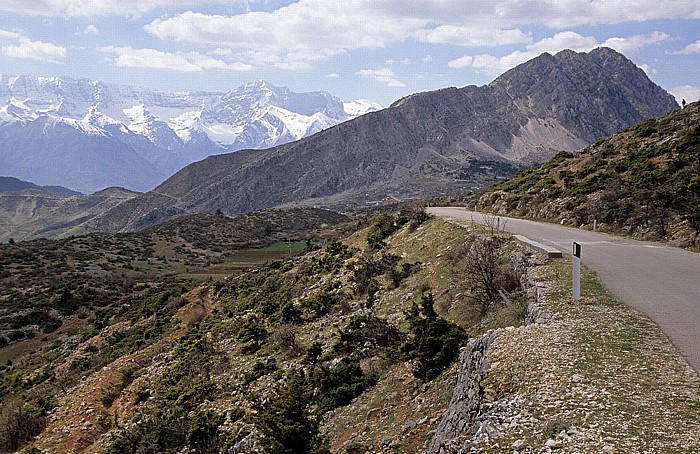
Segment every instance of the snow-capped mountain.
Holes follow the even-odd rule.
[[[0,175],[16,177],[44,185],[61,185],[84,192],[91,192],[114,185],[142,191],[150,189],[184,166],[211,155],[251,148],[266,148],[303,138],[340,123],[382,108],[378,104],[363,100],[346,102],[326,92],[295,93],[284,87],[277,87],[263,81],[252,82],[226,93],[188,92],[172,92],[109,84],[85,79],[0,75]]]

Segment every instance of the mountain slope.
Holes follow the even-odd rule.
[[[512,172],[513,164],[540,162],[562,150],[576,151],[596,138],[611,134],[621,125],[628,126],[651,116],[664,114],[677,107],[671,95],[652,83],[632,62],[613,50],[601,48],[587,54],[564,51],[554,56],[546,54],[509,71],[488,86],[480,87],[451,88],[412,96],[399,101],[387,109],[344,123],[304,140],[263,151],[249,151],[211,157],[186,167],[158,187],[155,192],[169,197],[170,203],[187,212],[205,212],[220,209],[229,215],[290,203],[325,204],[341,206],[384,197],[389,193],[404,197],[441,193],[467,180],[475,184],[483,183],[483,168],[503,168],[505,174]]]
[[[449,194],[493,183],[514,174],[518,167],[545,161],[561,150],[577,151],[592,141],[650,117],[662,115],[678,107],[671,95],[652,83],[640,69],[622,55],[610,49],[600,48],[586,54],[564,51],[554,55],[544,54],[507,72],[486,87],[450,88],[411,96],[398,101],[390,107],[335,126],[304,139],[265,150],[246,150],[209,157],[184,168],[149,193],[130,199],[98,216],[91,216],[81,227],[82,231],[118,232],[144,228],[179,215],[220,210],[230,216],[266,208],[289,205],[317,205],[340,210],[356,208],[389,197],[407,198]]]
[[[25,189],[20,191],[0,192],[0,242],[4,243],[10,240],[26,240],[40,237],[47,238],[65,237],[78,234],[85,233],[85,225],[87,221],[115,207],[122,206],[127,201],[136,197],[137,193],[119,188],[111,188],[86,196],[80,195],[68,196],[35,189]]]
[[[5,192],[20,191],[26,189],[33,189],[42,190],[56,194],[63,195],[78,195],[79,193],[60,186],[39,186],[32,183],[20,180],[16,178],[0,176],[0,192]]]
[[[378,104],[360,100],[347,103],[325,92],[298,93],[260,81],[244,85],[229,93],[209,93],[167,92],[134,87],[120,86],[82,79],[29,77],[0,75],[0,158],[10,175],[45,184],[63,184],[87,193],[117,184],[136,190],[149,190],[187,164],[214,154],[236,151],[245,148],[266,148],[302,138],[339,123],[379,108]],[[63,153],[75,155],[86,167],[94,167],[94,171],[86,173],[72,166],[60,168]],[[102,152],[116,154],[122,162],[108,162],[110,169],[104,169]],[[22,160],[16,156],[18,148],[26,151],[36,159]],[[113,173],[124,174],[116,183]],[[43,153],[47,149],[54,149],[55,153]],[[46,124],[62,126],[58,129]]]
[[[273,210],[233,219],[215,215],[195,216],[148,231],[119,235],[90,235],[57,241],[43,240],[0,246],[0,371],[4,372],[0,383],[0,450],[4,452],[191,452],[255,454],[277,452],[271,440],[287,452],[380,453],[488,452],[696,452],[698,448],[700,381],[655,325],[608,295],[590,273],[583,272],[587,304],[570,304],[566,263],[558,262],[532,267],[538,260],[504,235],[484,235],[483,229],[454,223],[403,207],[364,223],[339,224],[346,219],[323,210]],[[495,247],[499,294],[485,312],[478,298],[480,282],[468,269],[474,252],[486,245]],[[288,239],[326,246],[295,257],[287,241],[265,250],[236,250],[241,246]],[[227,277],[211,264],[240,266]],[[305,230],[305,226],[337,226],[322,232]],[[255,267],[251,257],[276,259]],[[248,228],[260,224],[280,227],[266,231]],[[372,246],[381,231],[381,251]]]
[[[478,207],[500,213],[592,228],[593,220],[599,230],[620,233],[650,240],[666,240],[681,246],[700,246],[700,103],[696,102],[661,118],[648,120],[594,144],[575,155],[562,153],[541,167],[523,171],[510,180],[501,183],[480,197]]]

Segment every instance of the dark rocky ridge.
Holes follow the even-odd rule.
[[[0,176],[0,192],[8,192],[21,191],[27,189],[32,189],[49,192],[49,193],[68,196],[81,194],[67,188],[59,186],[40,186],[30,182],[25,181],[12,177],[6,177]]]
[[[610,49],[600,48],[587,53],[563,51],[555,55],[544,54],[505,73],[487,86],[451,88],[409,96],[394,103],[391,107],[339,125],[300,141],[265,150],[249,150],[211,157],[184,168],[148,194],[128,201],[129,206],[117,207],[90,222],[86,229],[102,231],[125,231],[144,227],[183,213],[212,212],[219,209],[230,216],[265,208],[295,204],[345,207],[390,195],[397,197],[440,194],[459,186],[477,186],[495,182],[497,178],[513,175],[516,165],[528,165],[545,161],[561,150],[577,151],[595,140],[651,117],[662,115],[678,107],[673,97],[648,79],[642,70],[622,55]]]

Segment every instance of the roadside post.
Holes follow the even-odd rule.
[[[572,277],[573,299],[575,301],[580,301],[580,268],[581,246],[578,242],[573,242],[573,264]]]

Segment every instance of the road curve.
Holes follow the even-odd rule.
[[[501,224],[505,223],[505,230],[556,248],[570,257],[574,240],[582,245],[581,263],[595,271],[608,291],[626,305],[643,313],[659,326],[695,371],[700,374],[700,255],[659,243],[637,241],[605,234],[565,227],[559,225],[505,217],[501,217]],[[483,222],[485,215],[456,207],[431,207],[428,212],[436,215]]]

